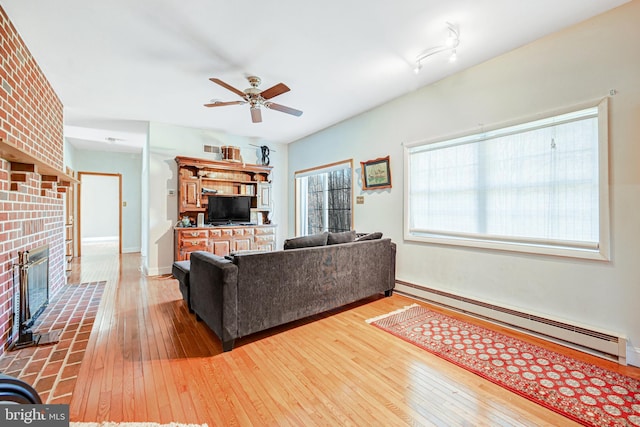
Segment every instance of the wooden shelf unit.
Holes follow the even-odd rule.
[[[251,196],[252,221],[256,225],[244,226],[189,227],[175,226],[175,260],[188,259],[190,252],[197,250],[206,250],[223,256],[235,251],[250,250],[275,250],[275,226],[269,223],[269,214],[271,210],[271,166],[267,166],[228,161],[219,161],[179,156],[175,158],[178,165],[178,220],[188,216],[192,224],[196,224],[198,213],[207,213],[208,195],[223,197],[233,195],[244,195]]]

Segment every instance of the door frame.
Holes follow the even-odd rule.
[[[77,232],[78,252],[78,256],[81,256],[82,252],[81,225],[82,221],[81,210],[82,184],[82,175],[88,175],[97,176],[114,177],[118,177],[118,192],[119,196],[118,207],[118,217],[119,239],[119,244],[118,253],[122,255],[122,174],[118,173],[87,172],[78,172],[78,192],[77,190],[78,197],[77,208],[78,212],[77,217]]]

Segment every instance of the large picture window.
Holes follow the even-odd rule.
[[[405,238],[412,240],[608,260],[609,232],[607,111],[607,103],[605,99],[597,105],[549,117],[452,139],[406,145],[405,152],[406,193],[405,198]]]
[[[352,161],[348,160],[301,171],[295,172],[296,210],[296,235],[300,236],[309,235],[325,231],[338,232],[352,230]]]

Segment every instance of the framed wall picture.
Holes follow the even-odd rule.
[[[363,187],[364,190],[371,190],[376,189],[391,188],[391,175],[389,161],[389,156],[385,157],[363,162],[361,162],[361,168]]]

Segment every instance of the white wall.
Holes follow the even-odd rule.
[[[84,175],[83,173],[80,187],[81,191],[80,199],[81,203],[81,239],[83,242],[89,240],[119,240],[119,225],[120,181],[119,176],[109,175]]]
[[[137,153],[122,153],[84,150],[74,149],[73,166],[77,172],[121,173],[122,177],[122,200],[128,204],[122,208],[122,251],[125,253],[141,251],[141,235],[142,223],[141,219],[142,193],[142,155]],[[84,222],[81,226],[84,230]]]
[[[260,151],[256,146],[267,145],[271,150],[270,158],[273,169],[271,176],[273,187],[273,206],[272,223],[277,224],[277,246],[281,247],[286,236],[287,212],[286,206],[287,182],[287,147],[259,139],[230,135],[210,130],[197,129],[151,122],[149,128],[148,161],[148,190],[149,194],[148,209],[149,224],[146,256],[143,262],[147,275],[170,274],[174,253],[174,239],[173,228],[178,220],[177,194],[178,188],[176,156],[183,156],[201,158],[220,159],[216,155],[203,152],[203,144],[218,146],[229,145],[239,147],[244,162],[254,164],[258,162]],[[174,196],[167,195],[170,189],[176,191]]]
[[[630,339],[629,363],[640,365],[640,207],[640,59],[637,42],[640,38],[640,1],[634,1],[610,12],[511,52],[402,97],[364,114],[289,145],[289,182],[294,171],[349,158],[358,162],[391,155],[393,189],[364,192],[356,189],[356,195],[365,195],[365,205],[355,205],[355,228],[359,231],[381,231],[397,243],[397,278],[406,281],[624,334]],[[481,125],[490,125],[545,113],[607,96],[612,88],[618,92],[610,100],[610,178],[612,257],[610,262],[592,261],[407,242],[403,241],[403,143],[480,130]],[[289,188],[289,232],[294,232],[293,188]],[[458,55],[465,54],[462,44]]]

